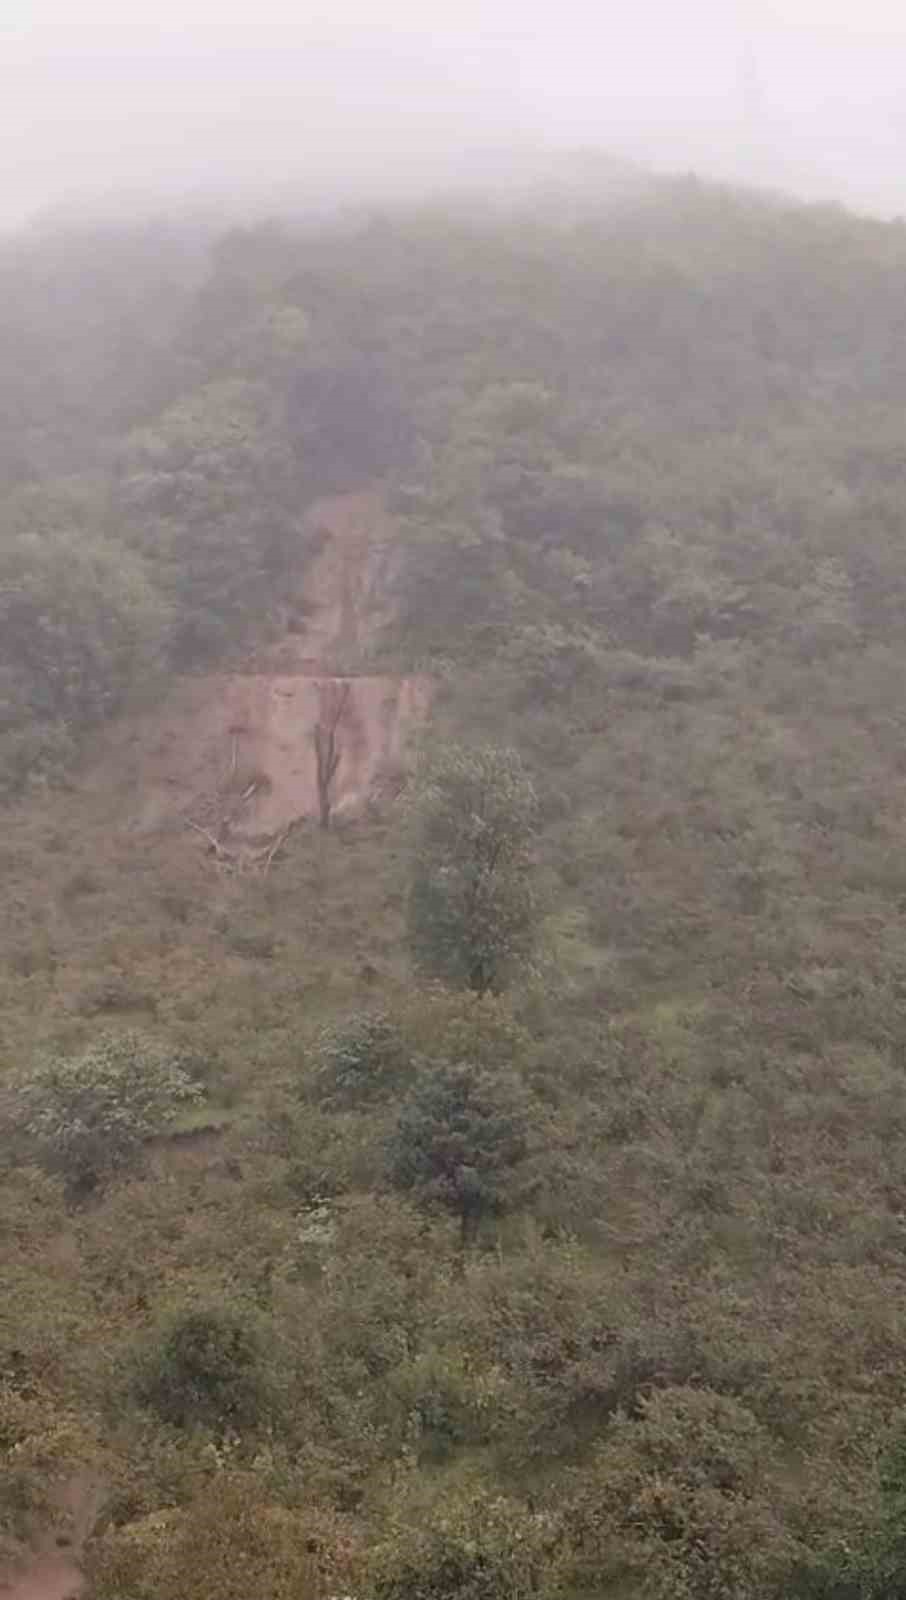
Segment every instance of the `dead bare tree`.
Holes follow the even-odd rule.
[[[341,752],[337,740],[337,734],[348,700],[350,686],[348,682],[341,685],[331,684],[330,689],[338,689],[339,693],[322,695],[318,722],[313,731],[313,736],[316,758],[317,780],[320,825],[323,830],[329,828],[333,802],[333,785],[339,765]]]

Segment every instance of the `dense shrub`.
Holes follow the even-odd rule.
[[[326,1105],[352,1109],[382,1101],[401,1091],[411,1073],[411,1060],[396,1022],[386,1013],[358,1012],[324,1030],[319,1040],[315,1084],[316,1094]]]
[[[389,1174],[396,1187],[412,1191],[427,1204],[440,1204],[460,1218],[464,1240],[474,1232],[483,1217],[498,1215],[517,1202],[524,1190],[523,1168],[529,1149],[530,1112],[528,1096],[516,1074],[483,1070],[466,1062],[425,1063],[416,1084],[403,1102],[388,1153]]]
[[[230,1472],[201,1488],[187,1507],[165,1512],[122,1529],[111,1528],[92,1548],[89,1567],[91,1593],[99,1600],[121,1600],[127,1593],[134,1600],[207,1600],[215,1594],[219,1600],[250,1600],[254,1596],[267,1596],[269,1600],[317,1600],[325,1585],[312,1552],[313,1542],[308,1524],[298,1512],[267,1500],[255,1475]]]
[[[258,1332],[249,1319],[237,1311],[219,1308],[200,1308],[178,1313],[160,1330],[154,1345],[145,1355],[137,1381],[137,1391],[143,1403],[153,1409],[162,1420],[181,1428],[203,1425],[221,1433],[260,1422],[264,1400],[263,1355]]]
[[[492,1495],[477,1495],[473,1499],[455,1500],[422,1520],[422,1525],[399,1531],[398,1539],[380,1543],[372,1556],[367,1573],[370,1592],[379,1600],[512,1600],[516,1595],[524,1599],[545,1593],[546,1549],[551,1533],[543,1518],[527,1514],[522,1506]]]
[[[74,1191],[88,1191],[135,1161],[146,1141],[172,1121],[180,1109],[201,1100],[202,1090],[184,1069],[179,1058],[154,1041],[133,1033],[104,1035],[77,1056],[51,1056],[37,1063],[17,1085],[21,1126],[42,1165],[61,1174]]]
[[[567,1514],[566,1583],[581,1590],[595,1584],[636,1583],[655,1600],[707,1600],[716,1593],[733,1600],[783,1600],[789,1576],[801,1556],[798,1544],[785,1528],[783,1497],[769,1473],[776,1446],[746,1407],[705,1390],[677,1387],[660,1390],[642,1402],[637,1419],[620,1418],[612,1438],[600,1446]]]
[[[532,951],[538,916],[530,879],[530,847],[537,811],[536,793],[516,751],[490,747],[447,747],[423,772],[414,807],[416,842],[408,908],[408,940],[417,970],[466,987],[480,995],[501,990]]]
[[[85,733],[146,689],[162,659],[167,614],[144,563],[98,532],[91,513],[97,509],[79,499],[31,492],[0,503],[0,798],[14,794],[38,778],[57,779],[66,768]]]

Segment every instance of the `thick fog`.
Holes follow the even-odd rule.
[[[133,0],[131,6],[89,11],[76,26],[69,0],[5,0],[0,29],[4,71],[0,113],[0,217],[6,224],[40,213],[226,194],[253,207],[301,193],[317,198],[499,178],[515,165],[543,165],[541,152],[596,146],[654,167],[736,177],[889,213],[906,211],[906,14],[896,0],[791,0],[775,9],[768,0],[642,0],[628,7],[613,0],[503,0],[478,6],[473,0],[336,0],[329,6],[205,0]]]

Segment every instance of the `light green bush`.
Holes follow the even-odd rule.
[[[135,1161],[146,1141],[167,1126],[181,1108],[201,1100],[201,1088],[185,1071],[178,1058],[154,1042],[132,1032],[102,1036],[78,1055],[54,1055],[40,1061],[18,1082],[19,1123],[40,1164],[61,1174],[72,1191],[88,1192]]]

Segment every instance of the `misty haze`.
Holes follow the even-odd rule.
[[[906,228],[902,158],[906,24],[881,2],[609,7],[346,5],[318,15],[233,1],[68,19],[53,0],[11,0],[2,20],[0,277],[0,1593],[12,1600],[888,1600],[906,1595]]]
[[[808,0],[771,15],[771,7],[700,0],[676,9],[651,0],[631,10],[570,4],[555,9],[502,3],[492,9],[392,6],[385,12],[350,5],[322,14],[179,11],[158,7],[107,23],[91,15],[78,25],[24,0],[13,0],[0,30],[5,69],[2,110],[3,214],[12,222],[45,212],[220,196],[254,211],[292,199],[327,200],[337,185],[348,195],[483,181],[486,164],[509,171],[538,160],[539,151],[604,146],[613,154],[670,170],[689,168],[890,213],[904,209],[902,152],[906,130],[906,24],[893,4],[814,5]]]

